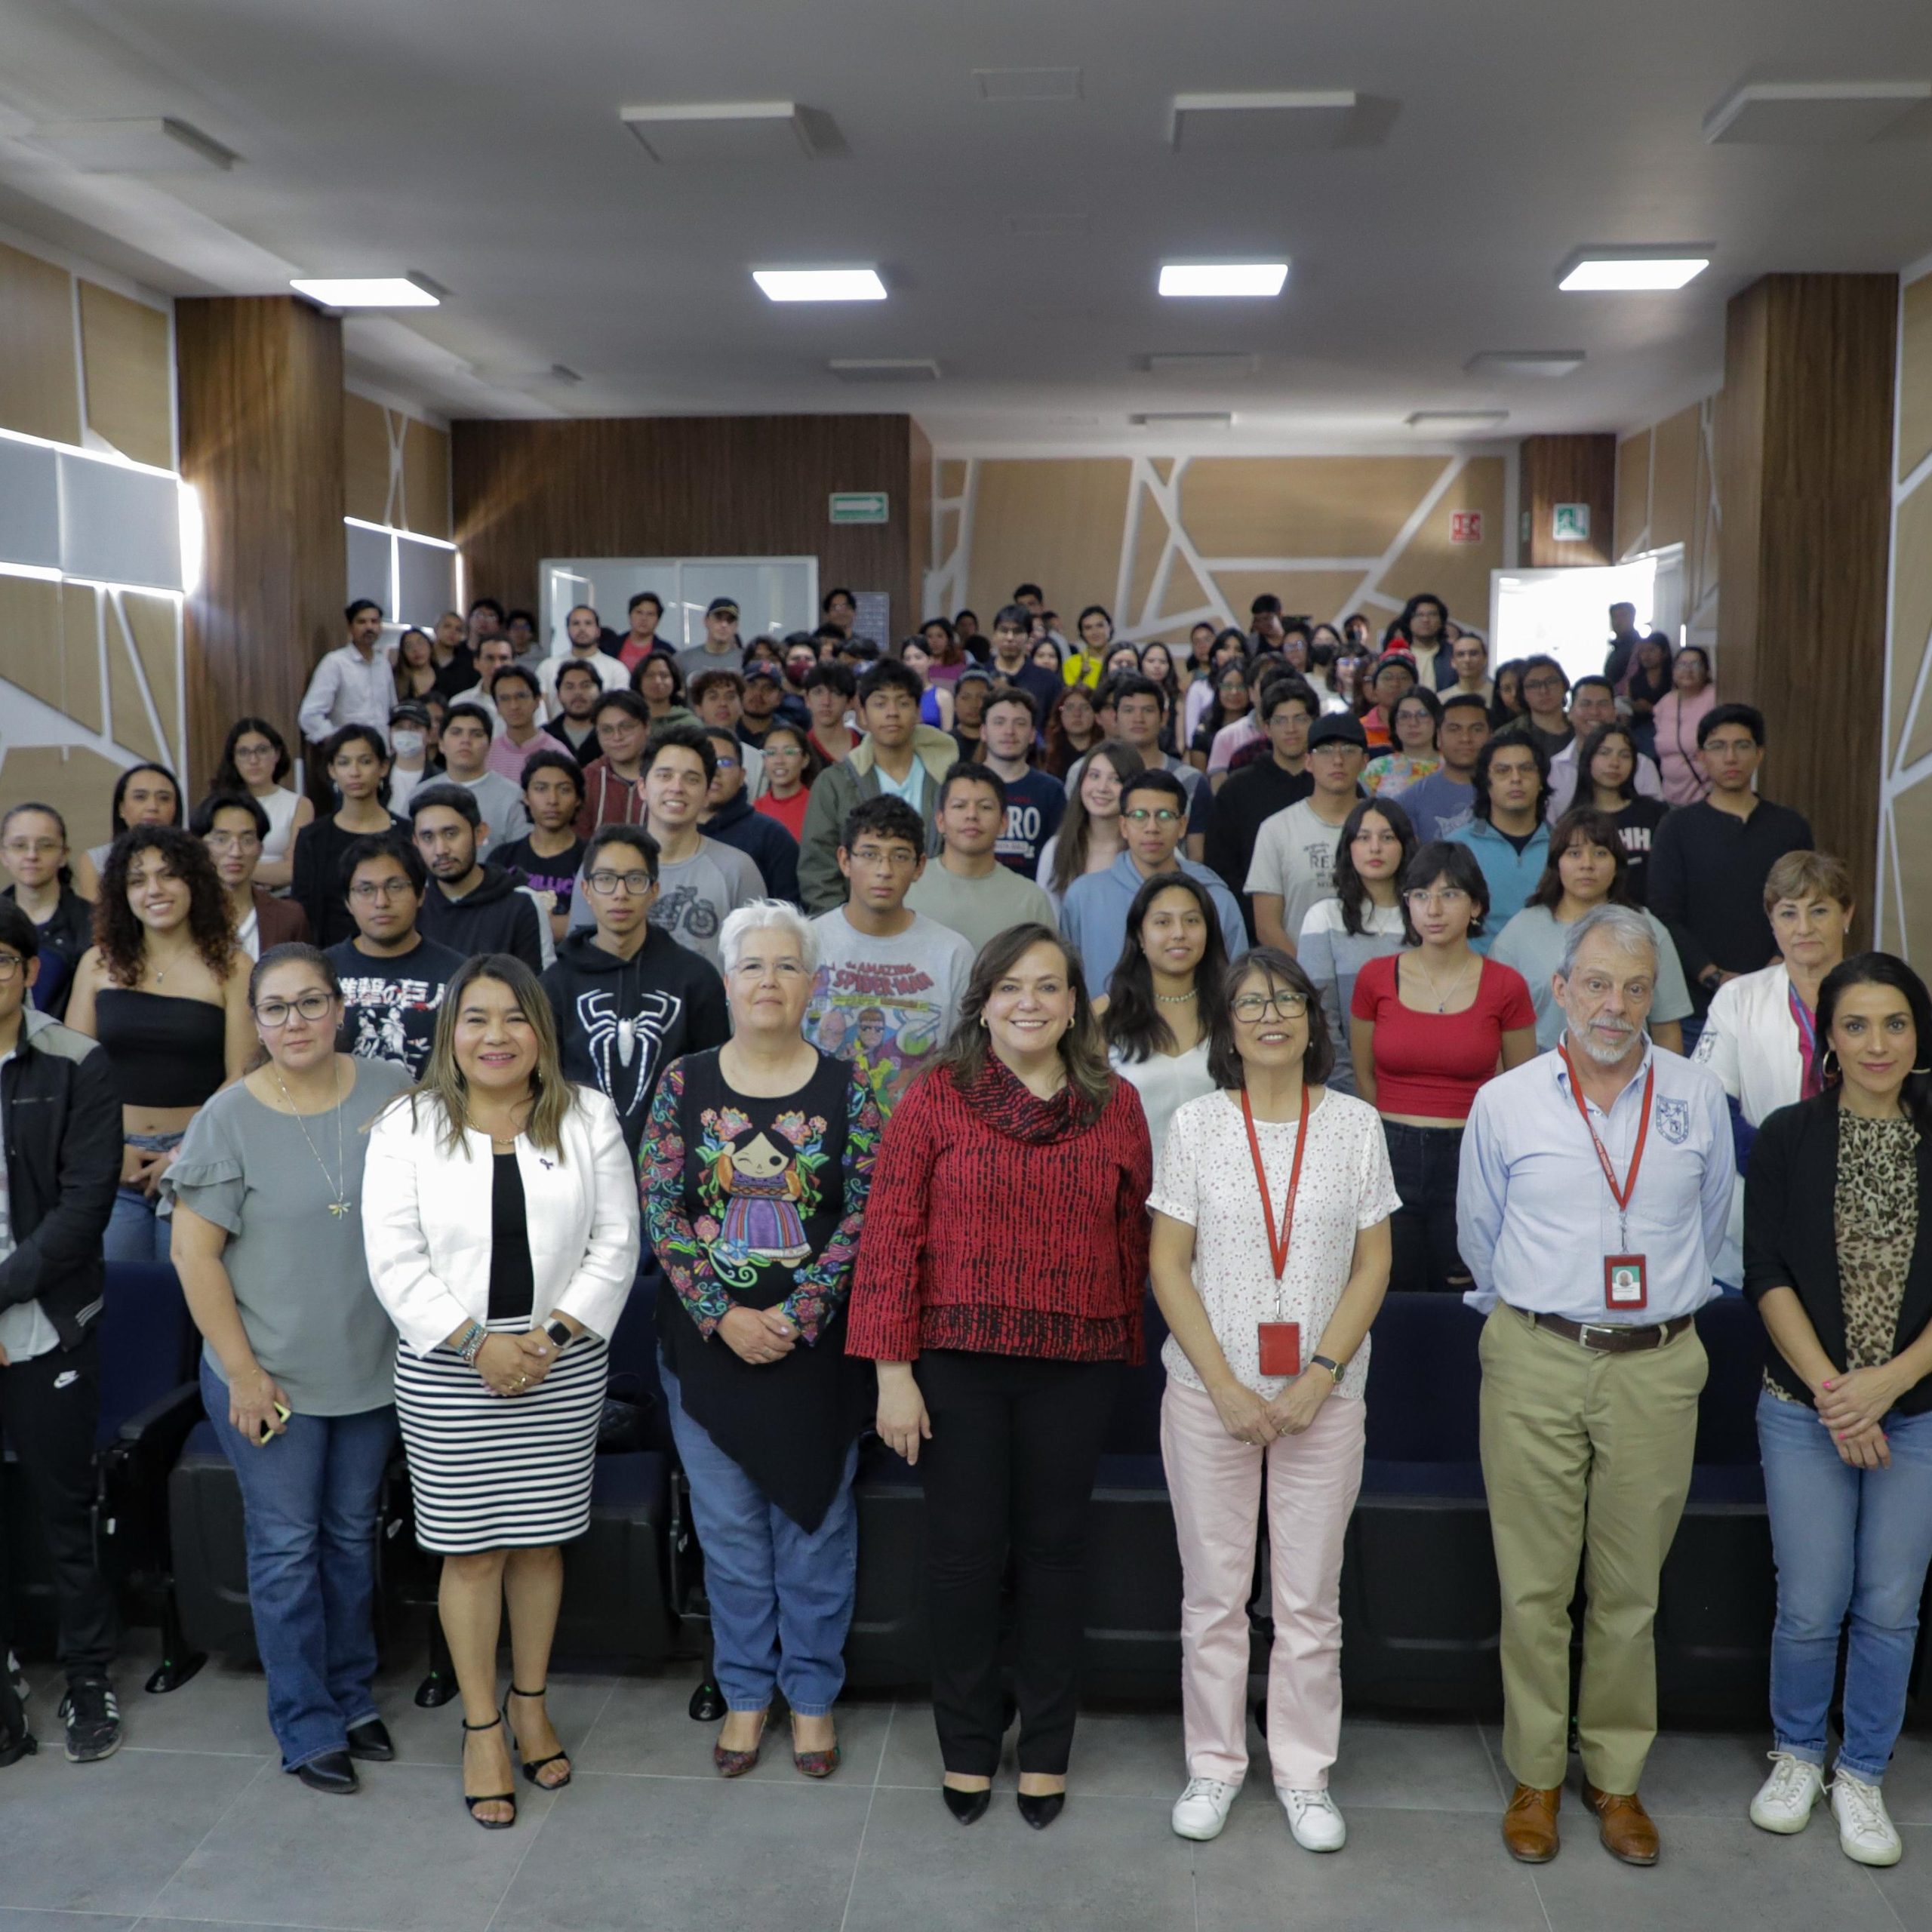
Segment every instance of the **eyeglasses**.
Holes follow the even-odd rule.
[[[740,768],[740,761],[734,758],[719,756],[715,759],[715,769],[720,771],[735,770]]]
[[[1165,808],[1154,809],[1137,808],[1123,812],[1121,815],[1126,822],[1134,826],[1144,827],[1151,822],[1163,827],[1170,827],[1180,822],[1182,815],[1173,808]]]
[[[9,952],[0,952],[0,985],[9,984],[23,970],[28,962],[20,955]]]
[[[1239,995],[1231,1004],[1231,1011],[1243,1023],[1256,1024],[1272,1011],[1281,1018],[1291,1020],[1302,1017],[1307,1010],[1307,998],[1298,992],[1279,989],[1270,993],[1249,992]]]
[[[415,889],[411,881],[405,877],[377,881],[362,881],[356,882],[350,889],[350,897],[365,903],[372,903],[378,899],[388,900],[400,898],[413,894]]]
[[[257,851],[260,850],[262,841],[257,832],[251,832],[245,833],[211,832],[206,835],[204,842],[211,851],[220,852]]]
[[[329,1016],[334,1002],[333,995],[318,991],[308,992],[294,1001],[271,999],[258,1003],[253,1010],[258,1024],[268,1029],[278,1029],[286,1024],[292,1012],[313,1023]]]
[[[1561,691],[1565,688],[1561,679],[1555,677],[1541,676],[1524,680],[1521,688],[1525,692],[1532,691],[1541,692]]]
[[[627,896],[641,897],[650,893],[655,882],[648,871],[638,870],[620,873],[609,869],[600,869],[587,875],[586,882],[592,890],[608,897],[621,891]]]
[[[1402,895],[1411,909],[1451,910],[1469,902],[1469,894],[1462,888],[1451,888],[1411,891]]]

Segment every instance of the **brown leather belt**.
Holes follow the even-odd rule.
[[[1663,1324],[1641,1326],[1579,1322],[1558,1314],[1521,1311],[1531,1326],[1547,1329],[1595,1352],[1614,1355],[1654,1350],[1692,1326],[1693,1317],[1686,1315]]]

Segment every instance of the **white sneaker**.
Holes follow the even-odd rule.
[[[1331,1852],[1341,1850],[1346,1841],[1346,1825],[1327,1790],[1304,1790],[1278,1787],[1278,1795],[1285,1811],[1291,1834],[1298,1844],[1311,1852]]]
[[[1240,1787],[1236,1784],[1211,1778],[1192,1778],[1171,1810],[1172,1829],[1177,1835],[1191,1840],[1205,1841],[1217,1838],[1225,1826]]]
[[[1835,1772],[1830,1788],[1832,1808],[1838,1826],[1841,1848],[1848,1858],[1869,1866],[1887,1866],[1897,1863],[1902,1855],[1902,1841],[1889,1817],[1879,1786],[1866,1782],[1841,1768]]]
[[[1767,1752],[1774,1768],[1752,1800],[1748,1812],[1752,1823],[1759,1828],[1777,1834],[1792,1834],[1803,1830],[1824,1788],[1822,1768],[1783,1752]]]

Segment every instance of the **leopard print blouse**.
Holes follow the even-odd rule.
[[[1839,1147],[1834,1206],[1846,1340],[1846,1370],[1881,1365],[1892,1358],[1902,1298],[1915,1244],[1919,1213],[1916,1128],[1906,1119],[1871,1119],[1841,1110],[1838,1118]],[[1785,1399],[1794,1401],[1767,1376],[1765,1386]]]

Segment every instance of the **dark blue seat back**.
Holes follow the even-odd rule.
[[[1709,1359],[1709,1374],[1700,1402],[1694,1461],[1700,1470],[1718,1467],[1760,1469],[1760,1451],[1755,1420],[1767,1343],[1766,1332],[1754,1306],[1738,1297],[1727,1296],[1706,1304],[1697,1315],[1697,1329]]]
[[[200,1341],[174,1269],[162,1263],[108,1263],[105,1269],[104,1306],[97,1324],[101,1354],[101,1404],[97,1447],[115,1439],[122,1424],[197,1375]]]
[[[1453,1295],[1417,1292],[1389,1294],[1373,1328],[1367,1401],[1366,1456],[1371,1463],[1477,1464],[1479,1461],[1478,1427],[1480,1371],[1476,1348],[1484,1318]]]

